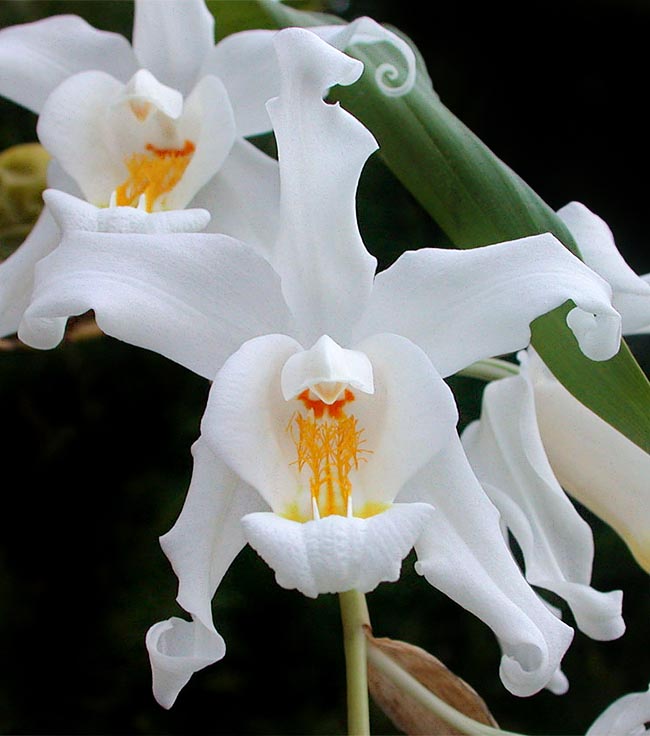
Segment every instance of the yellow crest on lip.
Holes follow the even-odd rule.
[[[297,451],[297,459],[293,462],[301,473],[306,467],[310,472],[309,485],[315,517],[317,511],[319,516],[340,515],[345,516],[350,514],[352,486],[349,476],[351,471],[358,468],[360,461],[365,461],[371,451],[362,447],[365,441],[362,437],[363,429],[358,428],[356,416],[345,413],[344,407],[355,399],[354,393],[347,388],[342,397],[330,404],[311,398],[308,388],[297,397],[304,405],[306,413],[297,412],[292,416],[288,429]]]
[[[190,162],[195,151],[195,144],[187,139],[182,148],[159,148],[150,143],[146,144],[144,153],[135,153],[126,159],[125,164],[129,174],[128,178],[115,189],[115,205],[137,207],[143,194],[146,211],[151,212],[158,199],[172,190],[180,180]]]

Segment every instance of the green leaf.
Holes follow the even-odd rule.
[[[385,43],[353,47],[348,51],[365,63],[364,75],[355,85],[335,88],[334,96],[372,131],[379,143],[381,155],[393,172],[440,226],[455,245],[461,248],[477,247],[550,231],[578,256],[578,248],[564,224],[544,201],[473,133],[444,106],[433,90],[427,73],[419,73],[414,90],[401,97],[386,97],[377,86],[374,73],[383,61],[394,61],[394,52]],[[625,344],[614,358],[605,362],[594,362],[584,356],[564,320],[571,303],[535,320],[532,327],[532,343],[549,368],[575,397],[645,451],[650,453],[650,384]],[[278,27],[295,26],[307,27],[324,22],[323,17],[260,0],[260,5]],[[331,16],[325,22],[340,23],[341,19]],[[419,59],[420,72],[424,65]]]

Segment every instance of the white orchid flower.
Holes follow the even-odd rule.
[[[277,162],[245,139],[271,130],[264,102],[278,93],[279,75],[272,42],[275,31],[258,30],[236,33],[214,44],[214,19],[203,0],[136,0],[132,47],[121,35],[95,30],[79,17],[65,15],[0,30],[0,94],[38,113],[38,137],[54,159],[48,175],[49,186],[83,197],[95,206],[137,206],[148,212],[192,207],[209,210],[212,230],[238,237],[251,245],[263,246],[276,228],[279,196]],[[31,234],[15,255],[0,266],[0,336],[14,333],[31,295],[34,264],[54,249],[60,240],[58,227],[46,207]],[[378,82],[388,94],[403,94],[414,84],[415,55],[405,42],[370,19],[361,18],[351,23],[310,29],[338,48],[387,40],[403,54],[406,67],[403,84],[387,85],[382,77],[399,78],[397,68],[383,69]]]
[[[594,552],[591,531],[564,494],[563,489],[614,528],[625,541],[641,567],[650,572],[650,456],[577,400],[552,374],[533,349],[520,353],[520,374],[491,383],[484,391],[481,421],[469,425],[463,435],[463,443],[473,468],[522,549],[528,582],[566,598],[580,629],[595,639],[612,639],[623,633],[620,592],[598,593],[589,586]],[[599,217],[575,201],[558,211],[576,240],[585,262],[613,286],[612,302],[621,315],[624,335],[650,332],[650,287],[647,276],[637,277],[617,251],[611,231]]]
[[[406,253],[380,274],[359,233],[354,206],[362,165],[378,145],[370,133],[339,106],[324,103],[321,92],[332,85],[354,83],[364,66],[303,29],[286,29],[275,36],[281,80],[280,94],[268,104],[278,146],[282,197],[278,239],[268,247],[272,262],[232,237],[207,233],[132,235],[92,231],[92,208],[80,214],[74,198],[55,192],[46,195],[64,230],[63,244],[38,264],[33,298],[18,332],[27,345],[48,349],[60,340],[67,316],[94,309],[99,326],[110,335],[161,353],[213,381],[200,438],[194,446],[194,469],[186,503],[174,528],[160,540],[179,579],[178,601],[193,620],[172,619],[154,625],[147,635],[156,699],[168,708],[194,672],[223,657],[226,648],[212,621],[211,600],[231,561],[248,541],[274,570],[279,584],[310,596],[353,589],[369,592],[381,582],[397,580],[403,558],[415,545],[418,571],[434,585],[485,621],[496,632],[503,648],[500,674],[508,690],[529,696],[553,679],[573,632],[552,613],[524,580],[501,533],[499,515],[470,469],[456,432],[457,410],[444,378],[481,358],[522,348],[530,342],[529,322],[571,298],[591,319],[571,321],[580,346],[594,359],[607,359],[619,349],[620,318],[610,303],[610,287],[549,234],[465,251],[427,249]]]
[[[613,702],[594,722],[586,732],[586,736],[642,736],[650,733],[648,726],[650,722],[650,687],[647,691],[627,694]]]

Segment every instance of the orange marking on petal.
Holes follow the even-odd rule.
[[[348,503],[352,493],[352,483],[348,475],[373,451],[364,448],[363,429],[358,427],[357,417],[345,414],[344,407],[355,399],[353,392],[346,388],[344,397],[329,405],[309,397],[309,390],[305,390],[297,397],[307,409],[307,416],[297,412],[293,415],[287,428],[296,447],[297,459],[293,462],[301,473],[306,468],[309,472],[310,495],[318,507],[321,517],[334,514],[346,516],[348,508]]]
[[[145,206],[147,211],[151,212],[158,199],[172,190],[179,182],[191,160],[196,148],[192,141],[186,140],[182,148],[159,148],[150,143],[145,146],[146,153],[134,153],[124,161],[129,174],[128,178],[115,189],[117,206],[137,206],[142,195],[145,197]]]

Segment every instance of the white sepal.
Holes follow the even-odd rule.
[[[434,512],[429,504],[395,504],[386,510],[368,518],[346,517],[334,515],[303,523],[289,520],[273,513],[257,513],[243,517],[244,534],[251,545],[275,572],[278,584],[284,588],[295,589],[312,598],[324,593],[336,593],[354,589],[364,593],[372,590],[381,582],[392,582],[399,578],[402,561],[416,542],[423,528]]]
[[[156,623],[148,630],[145,641],[151,664],[154,696],[158,703],[165,708],[171,708],[180,692],[194,673],[223,658],[226,650],[224,640],[213,627],[206,627],[199,620],[186,621],[175,616],[167,620]]]
[[[620,341],[620,316],[610,303],[611,289],[606,282],[571,253],[552,235],[544,234],[469,250],[425,249],[405,253],[389,268],[377,275],[368,308],[355,334],[357,340],[366,335],[386,331],[405,336],[425,350],[442,376],[448,376],[476,361],[526,348],[530,340],[530,322],[571,299],[578,305],[570,314],[570,323],[584,353],[594,360],[608,359],[618,352]]]
[[[610,640],[623,635],[625,625],[621,615],[622,591],[602,593],[592,588],[590,584],[594,548],[591,528],[579,515],[557,481],[546,456],[538,428],[533,388],[529,375],[526,355],[523,351],[520,355],[521,369],[519,375],[492,382],[484,390],[481,419],[467,426],[462,436],[463,444],[473,469],[487,494],[500,512],[504,522],[519,544],[524,558],[526,579],[533,585],[552,591],[566,600],[572,610],[579,628],[590,637],[601,640]]]
[[[647,691],[627,694],[613,702],[596,720],[586,732],[586,736],[641,736],[650,733],[646,725],[650,722],[650,687]]]

